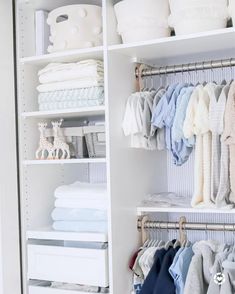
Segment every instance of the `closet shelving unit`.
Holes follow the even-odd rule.
[[[18,59],[19,148],[21,164],[20,170],[21,178],[22,255],[23,267],[24,294],[83,294],[82,292],[51,289],[44,284],[37,281],[30,285],[28,277],[27,243],[32,242],[56,241],[60,242],[73,241],[108,242],[108,256],[109,288],[111,294],[127,294],[131,292],[132,276],[127,265],[130,256],[139,244],[140,236],[137,230],[137,216],[149,213],[155,218],[160,219],[172,220],[184,214],[190,221],[207,219],[213,222],[234,222],[234,211],[202,210],[170,208],[164,209],[138,206],[148,193],[167,191],[190,194],[193,180],[193,158],[184,168],[177,168],[172,165],[166,152],[154,152],[130,149],[128,138],[124,137],[121,126],[127,98],[135,89],[135,62],[144,62],[151,65],[162,66],[215,59],[222,59],[235,57],[235,29],[231,28],[188,36],[174,37],[131,44],[121,44],[120,38],[116,32],[116,22],[113,6],[119,1],[111,0],[16,0],[17,43]],[[70,62],[82,60],[88,58],[99,58],[104,60],[105,84],[105,106],[88,109],[40,112],[37,108],[37,93],[36,88],[38,84],[37,71],[51,62]],[[103,46],[101,47],[34,56],[34,12],[38,9],[50,10],[65,5],[82,3],[101,5],[103,9]],[[55,232],[50,228],[52,222],[50,216],[54,201],[53,192],[58,185],[71,183],[76,180],[85,181],[107,181],[109,196],[109,226],[108,237],[101,234],[83,234]],[[107,149],[105,159],[96,159],[48,161],[34,160],[34,155],[38,141],[37,122],[41,120],[49,121],[61,117],[66,119],[80,120],[105,117]]]

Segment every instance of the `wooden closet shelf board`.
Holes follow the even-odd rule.
[[[21,58],[20,61],[21,64],[34,65],[45,65],[51,62],[75,62],[86,59],[103,59],[103,48],[104,47],[101,46],[97,47],[89,48],[85,49],[71,50],[53,53],[43,55],[39,56],[34,56]]]
[[[149,41],[145,41],[136,43],[115,45],[109,46],[109,51],[115,52],[129,56],[133,58],[149,60],[164,58],[169,58],[178,56],[194,54],[210,52],[231,49],[235,48],[235,28],[228,28],[226,29],[216,30],[208,32],[199,33],[185,36],[177,36],[165,38],[158,39]]]
[[[108,238],[107,234],[97,233],[85,233],[71,232],[55,231],[51,229],[44,229],[42,230],[31,230],[26,232],[27,239],[31,239],[50,240],[57,240],[70,241],[91,242],[108,242]]]
[[[58,110],[50,111],[41,111],[27,112],[23,112],[22,115],[23,118],[56,118],[61,117],[65,118],[72,117],[84,117],[100,115],[104,115],[105,113],[105,106],[98,106],[96,107],[88,107],[73,109]]]
[[[81,159],[73,159],[55,160],[27,160],[23,161],[23,165],[29,166],[30,165],[47,165],[64,164],[80,164],[97,163],[106,163],[106,158],[85,158]]]
[[[138,215],[141,215],[143,213],[152,213],[156,212],[168,213],[205,213],[224,214],[235,214],[235,209],[228,210],[216,209],[205,209],[187,208],[178,208],[166,207],[162,208],[156,207],[137,207],[137,211]]]

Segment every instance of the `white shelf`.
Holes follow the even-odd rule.
[[[33,230],[27,231],[26,236],[27,239],[31,239],[50,240],[57,240],[70,241],[91,242],[99,242],[103,243],[104,242],[108,242],[108,238],[107,234],[103,233],[83,233],[73,232],[55,231],[52,229],[43,229],[41,230]]]
[[[167,213],[205,213],[224,214],[235,214],[235,209],[212,209],[193,208],[192,207],[184,208],[179,208],[173,207],[175,208],[169,207],[170,208],[164,207],[165,208],[155,207],[137,207],[137,214],[140,215],[143,213],[152,213],[156,212]]]
[[[135,43],[115,45],[109,46],[108,50],[129,56],[133,58],[140,59],[151,60],[163,58],[169,58],[178,56],[202,53],[231,49],[235,49],[235,28],[227,28],[225,29],[217,30],[184,36],[177,36]]]
[[[95,163],[106,163],[106,158],[86,158],[82,159],[73,159],[55,160],[27,160],[23,161],[23,165],[29,166],[30,165],[48,165],[65,164],[78,164]]]
[[[20,61],[21,64],[38,65],[49,64],[47,63],[54,62],[74,62],[85,59],[103,59],[103,46],[98,46],[100,47],[96,47],[84,49],[71,50],[47,54],[39,56],[34,56],[21,58]]]
[[[105,106],[97,106],[95,107],[88,107],[73,109],[56,110],[52,111],[40,111],[28,112],[24,112],[21,114],[23,118],[56,118],[61,117],[65,118],[72,117],[84,117],[100,115],[104,115],[105,113]]]

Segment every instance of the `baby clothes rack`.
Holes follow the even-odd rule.
[[[220,68],[222,69],[227,67],[231,67],[235,66],[235,58],[229,58],[231,59],[226,59],[210,61],[197,62],[178,65],[174,65],[156,68],[145,65],[143,66],[142,64],[138,65],[135,69],[135,75],[137,79],[140,78],[151,76],[159,75],[172,74],[180,73],[193,71],[213,69]]]
[[[235,223],[228,224],[216,223],[187,222],[186,218],[184,216],[180,217],[180,218],[179,222],[171,222],[155,221],[149,220],[147,215],[144,216],[138,219],[137,225],[137,229],[141,232],[141,237],[143,245],[147,238],[147,231],[150,230],[168,230],[172,229],[175,230],[179,230],[180,238],[180,239],[184,238],[183,235],[187,230],[209,231],[220,231],[235,232]]]

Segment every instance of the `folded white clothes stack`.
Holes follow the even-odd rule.
[[[103,61],[90,59],[92,60],[86,60],[75,63],[51,63],[49,64],[38,72],[38,76],[40,84],[38,85],[37,89],[39,93],[38,101],[39,105],[39,110],[43,111],[85,107],[104,105],[104,78]]]
[[[107,233],[107,214],[108,200],[107,187],[105,183],[94,183],[96,184],[80,182],[76,182],[70,185],[65,185],[61,186],[56,189],[54,194],[55,198],[55,207],[51,214],[53,222],[53,229],[60,231],[66,231],[102,233]]]

